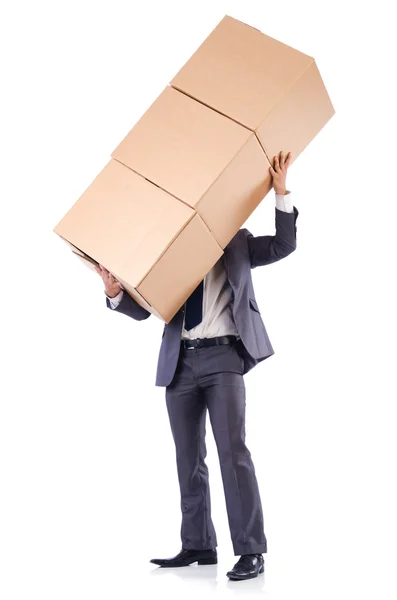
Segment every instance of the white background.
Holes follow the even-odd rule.
[[[0,540],[1,600],[64,599],[198,598],[216,593],[220,596],[251,593],[271,599],[305,599],[396,598],[397,523],[396,460],[396,244],[395,61],[394,30],[390,2],[231,2],[93,2],[82,0],[71,2],[13,2],[1,10],[1,299]],[[252,271],[256,296],[276,354],[247,374],[247,444],[252,454],[261,491],[269,551],[265,559],[265,576],[247,582],[230,582],[225,574],[234,564],[218,460],[209,420],[206,431],[214,521],[219,541],[217,566],[159,570],[148,559],[173,556],[180,550],[180,511],[174,449],[165,403],[165,389],[154,385],[163,324],[154,317],[140,323],[106,308],[102,279],[79,262],[52,230],[110,158],[110,153],[224,15],[230,14],[315,58],[337,113],[292,166],[286,179],[298,211],[298,249],[284,261]],[[272,191],[245,224],[255,236],[274,232],[274,195]]]

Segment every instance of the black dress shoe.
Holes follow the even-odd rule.
[[[252,578],[257,577],[259,574],[264,572],[264,559],[262,554],[246,554],[242,555],[231,571],[227,572],[228,577],[233,580],[240,580]]]
[[[175,557],[164,559],[151,559],[150,562],[164,567],[178,567],[187,566],[196,561],[199,565],[208,565],[217,564],[217,553],[216,549],[202,550],[196,550],[182,549]]]

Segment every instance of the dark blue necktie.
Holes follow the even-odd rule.
[[[204,280],[202,280],[197,287],[192,293],[186,302],[185,326],[184,324],[185,330],[189,330],[198,325],[202,320],[203,291],[203,286]]]

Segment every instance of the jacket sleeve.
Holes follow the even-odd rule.
[[[282,259],[292,253],[296,248],[296,232],[297,234],[296,222],[299,212],[294,205],[292,214],[275,208],[275,214],[276,232],[274,236],[267,235],[261,236],[255,236],[250,232],[248,232],[247,239],[249,253],[251,264],[251,268],[267,265]]]
[[[151,313],[141,306],[125,291],[123,291],[122,297],[118,305],[114,308],[112,308],[109,300],[106,295],[106,304],[109,309],[113,311],[122,313],[138,321],[146,319],[151,316]]]

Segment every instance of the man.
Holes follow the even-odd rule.
[[[291,194],[286,187],[286,177],[291,158],[290,151],[286,156],[282,151],[274,159],[270,171],[276,199],[276,236],[254,236],[246,229],[240,229],[226,247],[224,253],[169,323],[165,325],[158,361],[156,385],[166,387],[166,403],[175,447],[181,502],[182,520],[181,531],[182,549],[175,557],[163,559],[151,559],[152,563],[167,567],[181,567],[196,562],[200,565],[217,563],[217,538],[212,520],[208,470],[206,463],[205,424],[208,410],[219,458],[234,556],[241,556],[227,576],[231,579],[240,580],[255,577],[264,572],[264,554],[268,550],[264,532],[262,506],[253,462],[245,441],[245,387],[243,376],[259,362],[274,354],[254,294],[250,269],[277,261],[291,254],[296,249],[296,222],[299,212],[291,203]],[[96,269],[104,281],[107,306],[137,320],[147,319],[151,314],[124,292],[120,283],[100,264]]]

